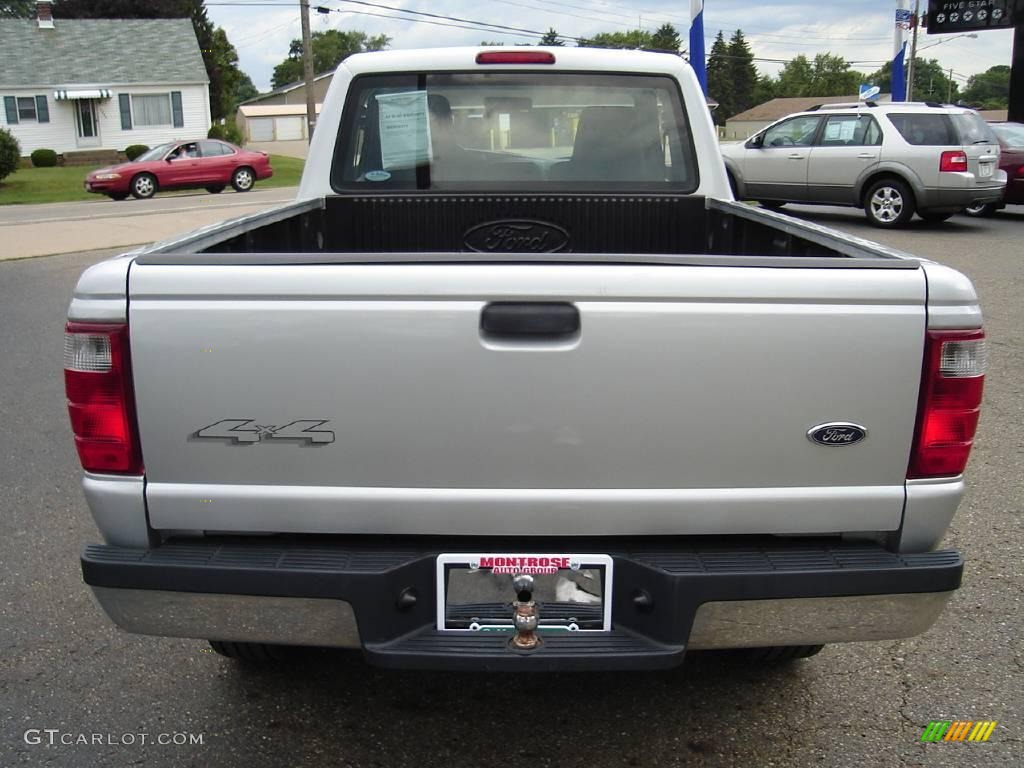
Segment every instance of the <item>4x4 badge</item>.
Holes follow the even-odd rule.
[[[269,440],[291,440],[320,444],[333,443],[336,435],[332,430],[319,428],[329,423],[329,420],[297,420],[281,426],[258,424],[253,419],[224,419],[193,432],[193,438],[226,439],[242,444],[249,444]]]

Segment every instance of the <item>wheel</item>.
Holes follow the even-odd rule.
[[[251,190],[255,183],[255,173],[250,167],[240,167],[235,170],[232,176],[231,184],[234,189],[239,192],[245,192]]]
[[[109,193],[108,197],[115,201],[123,201],[129,196],[128,193],[119,192],[117,193]]]
[[[147,199],[153,197],[157,190],[157,180],[152,174],[146,173],[141,173],[134,177],[131,182],[130,187],[132,196],[138,199]]]
[[[733,195],[736,200],[740,200],[739,196],[737,183],[734,176],[731,172],[727,172],[727,177],[730,188]]]
[[[824,645],[804,645],[802,646],[785,646],[767,647],[746,649],[742,654],[746,661],[766,663],[784,663],[800,659],[808,658],[816,655],[823,649]]]
[[[205,188],[208,193],[215,194],[219,194],[226,188],[222,185],[217,185],[215,186],[209,186]]]
[[[918,214],[922,220],[931,223],[938,223],[946,221],[952,217],[955,213],[940,213],[918,212]]]
[[[778,210],[784,207],[786,203],[782,201],[761,200],[758,204],[767,209],[772,210]]]
[[[864,208],[870,223],[881,228],[895,228],[903,226],[910,220],[915,211],[915,204],[911,190],[904,182],[891,178],[883,178],[872,184],[866,191]]]
[[[998,209],[997,203],[977,203],[966,208],[964,212],[966,215],[974,217],[989,217],[994,215]]]
[[[209,644],[213,651],[225,657],[245,662],[263,663],[284,660],[287,656],[287,647],[260,643],[220,641],[209,640]]]

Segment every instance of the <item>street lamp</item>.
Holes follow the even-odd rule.
[[[910,69],[907,80],[907,100],[911,101],[914,87],[914,79],[916,67],[916,60],[918,52],[960,38],[976,38],[979,36],[975,33],[963,33],[950,36],[926,46],[918,48],[917,43],[917,28],[915,25],[913,42],[911,50],[911,54]],[[948,90],[948,96],[947,101],[951,101],[951,83]]]
[[[919,50],[924,50],[960,38],[970,38],[975,39],[979,37],[976,33],[963,33],[948,37],[926,46],[919,48]]]

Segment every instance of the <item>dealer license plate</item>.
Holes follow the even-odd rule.
[[[439,555],[437,559],[437,626],[440,631],[465,632],[512,632],[513,603],[516,594],[511,581],[518,574],[530,574],[534,580],[533,599],[537,602],[540,632],[587,631],[606,632],[611,629],[611,595],[613,560],[608,555],[552,553],[456,553]]]

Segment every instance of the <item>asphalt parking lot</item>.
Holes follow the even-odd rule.
[[[120,633],[101,613],[80,581],[78,550],[98,537],[79,489],[79,472],[62,396],[61,335],[69,293],[81,269],[113,252],[89,252],[0,263],[0,488],[0,560],[3,564],[0,600],[0,765],[402,766],[473,766],[507,764],[538,766],[1018,766],[1024,762],[1024,614],[1021,603],[1024,568],[1024,384],[1024,208],[1013,209],[990,221],[957,217],[943,226],[916,222],[906,231],[878,232],[856,211],[791,207],[794,214],[946,263],[969,274],[981,295],[991,347],[985,411],[969,472],[969,491],[945,544],[965,551],[965,580],[939,624],[924,636],[904,641],[828,647],[816,658],[779,668],[750,667],[723,655],[692,655],[681,669],[668,673],[525,676],[388,672],[366,667],[357,655],[311,651],[290,665],[250,670],[210,653],[200,641],[147,638]],[[998,720],[994,735],[985,744],[921,744],[918,739],[929,720]],[[201,735],[202,744],[141,744],[141,733]],[[60,745],[61,734],[102,735],[100,743]],[[45,729],[58,731],[58,743],[50,747]]]

